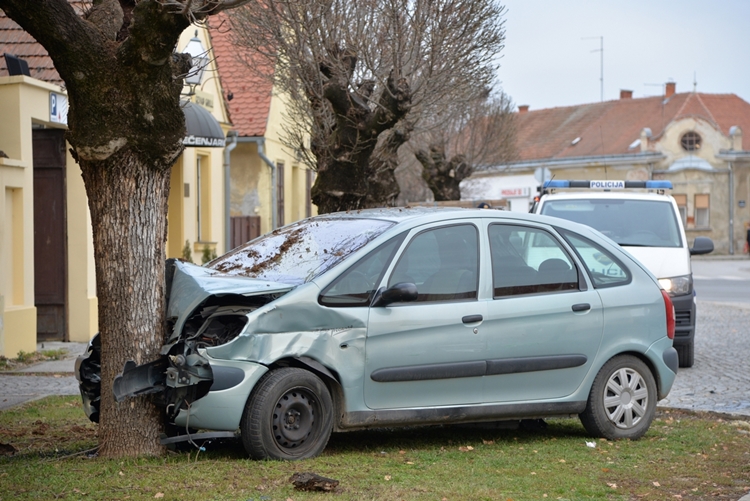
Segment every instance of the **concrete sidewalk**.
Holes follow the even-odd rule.
[[[37,351],[57,350],[64,349],[68,351],[61,360],[47,361],[4,373],[0,373],[0,411],[30,401],[53,395],[79,395],[78,383],[74,375],[75,359],[86,350],[88,343],[67,342],[46,342],[37,344]]]

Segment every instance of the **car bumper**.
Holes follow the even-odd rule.
[[[250,394],[256,383],[269,370],[265,365],[249,362],[220,360],[207,357],[213,370],[214,380],[210,390],[205,396],[191,403],[188,409],[181,409],[173,422],[181,427],[222,431],[233,431],[239,428],[241,417]]]
[[[671,298],[675,309],[676,323],[674,344],[686,344],[692,341],[694,337],[696,316],[696,310],[695,297],[693,293],[681,296],[675,296]]]
[[[654,367],[654,375],[657,379],[658,395],[658,400],[665,398],[670,392],[676,377],[678,369],[678,359],[677,352],[673,346],[671,339],[664,337],[650,346],[646,353],[646,355]]]

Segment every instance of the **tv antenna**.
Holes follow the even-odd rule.
[[[593,52],[600,52],[600,99],[603,103],[604,98],[603,81],[603,56],[604,52],[603,45],[603,35],[598,37],[582,37],[582,40],[595,39],[599,38],[600,42],[600,48],[590,51]]]

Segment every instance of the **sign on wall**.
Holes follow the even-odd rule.
[[[58,123],[67,125],[68,104],[68,100],[66,95],[54,92],[50,92],[50,121],[54,123]]]
[[[528,197],[530,193],[530,189],[527,185],[526,187],[518,187],[500,188],[500,196],[504,198],[517,197]]]

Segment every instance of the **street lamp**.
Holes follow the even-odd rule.
[[[190,39],[183,51],[183,53],[190,55],[192,60],[190,70],[185,78],[185,84],[190,85],[190,91],[189,95],[195,94],[195,87],[201,83],[204,71],[209,61],[207,53],[198,37],[198,32],[196,29],[194,37]]]

